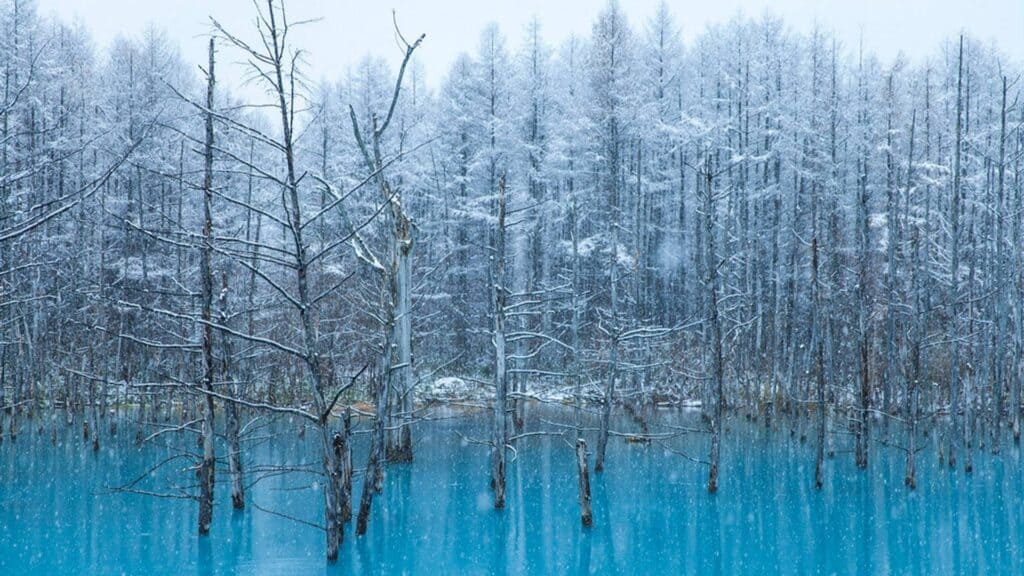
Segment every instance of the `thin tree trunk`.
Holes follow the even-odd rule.
[[[916,461],[917,421],[919,389],[922,378],[922,353],[923,341],[926,335],[926,311],[924,310],[923,291],[925,269],[921,253],[921,234],[920,225],[914,224],[913,249],[914,272],[913,276],[914,288],[913,318],[914,324],[912,328],[913,340],[910,352],[912,376],[908,380],[907,407],[905,417],[908,428],[908,438],[905,477],[905,485],[912,490],[916,489]],[[916,125],[916,109],[912,114],[909,142],[907,182],[905,192],[908,206],[913,181],[914,141]]]
[[[494,256],[493,298],[494,330],[493,337],[495,369],[494,378],[495,394],[492,445],[492,460],[491,483],[494,494],[494,508],[503,509],[505,505],[506,479],[506,446],[508,442],[508,427],[506,353],[505,302],[507,293],[505,283],[505,218],[506,214],[505,175],[499,177],[497,207],[498,209]]]
[[[245,509],[245,492],[241,454],[239,405],[235,402],[227,402],[225,408],[226,415],[225,434],[228,445],[228,454],[229,472],[231,480],[231,495],[233,508],[237,510]],[[227,332],[222,332],[221,337],[221,373],[224,378],[232,382],[232,393],[235,398],[240,398],[242,394],[241,386],[235,378],[232,369],[233,355],[230,344],[230,338]],[[228,326],[230,319],[228,307],[228,276],[225,271],[222,275],[222,288],[220,296],[220,325]]]
[[[708,333],[711,349],[711,385],[715,392],[710,449],[708,487],[709,493],[716,493],[718,488],[722,424],[725,400],[724,393],[722,339],[718,305],[718,264],[715,249],[713,178],[711,159],[709,154],[704,169],[705,186],[703,202],[704,206],[705,260],[705,292],[707,296]]]
[[[202,308],[202,344],[204,368],[203,384],[207,391],[213,391],[215,368],[213,354],[213,328],[212,321],[213,279],[211,260],[212,254],[212,209],[213,145],[214,134],[212,109],[214,105],[214,88],[215,40],[211,38],[209,44],[208,82],[206,104],[205,129],[203,201],[203,220],[201,256]],[[212,518],[214,491],[214,468],[215,464],[214,445],[214,403],[212,394],[205,394],[203,401],[202,444],[203,456],[199,474],[200,478],[199,535],[208,534]]]
[[[950,314],[948,333],[950,344],[950,365],[949,410],[952,423],[948,441],[947,461],[950,468],[954,468],[956,464],[956,451],[962,439],[961,419],[959,415],[960,385],[960,370],[958,318],[960,308],[959,301],[959,260],[960,238],[959,232],[962,132],[962,107],[963,38],[961,35],[959,48],[957,90],[954,162],[954,180],[952,193],[950,222],[951,232],[950,267],[951,296],[949,300]]]
[[[581,522],[584,527],[590,527],[593,523],[591,504],[591,492],[587,456],[586,440],[578,437],[576,445],[576,455],[579,484],[579,497],[581,513]]]
[[[870,320],[868,314],[869,303],[867,295],[869,240],[870,229],[868,215],[869,194],[868,183],[868,153],[863,145],[859,151],[858,168],[858,200],[857,204],[858,258],[858,280],[857,284],[858,304],[857,308],[859,337],[859,408],[854,427],[855,439],[855,463],[858,468],[865,469],[868,464],[868,447],[870,440],[870,415],[871,393],[870,368]],[[867,93],[861,85],[861,106],[858,121],[861,126],[867,125]]]
[[[336,446],[336,454],[340,468],[341,494],[341,522],[346,523],[352,519],[352,477],[353,469],[350,443],[351,431],[351,407],[344,412],[340,446]]]

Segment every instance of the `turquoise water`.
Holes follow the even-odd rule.
[[[391,466],[365,536],[357,539],[349,528],[338,564],[329,568],[323,559],[325,539],[320,531],[253,508],[233,513],[224,480],[220,481],[211,536],[200,539],[195,533],[197,507],[193,501],[110,493],[108,489],[134,478],[173,449],[158,446],[134,447],[134,429],[122,422],[117,442],[108,440],[98,454],[82,441],[80,428],[58,424],[59,443],[51,446],[50,432],[26,434],[0,445],[0,574],[432,574],[1019,574],[1024,572],[1020,544],[1024,539],[1024,499],[1020,453],[1010,445],[997,457],[978,452],[972,477],[940,467],[932,443],[920,453],[918,491],[910,493],[903,486],[903,453],[876,445],[868,472],[857,472],[841,435],[822,491],[812,489],[813,447],[784,433],[739,421],[730,422],[724,445],[720,492],[712,497],[705,492],[706,469],[660,446],[611,441],[606,472],[593,478],[594,528],[580,528],[572,450],[561,437],[532,437],[521,442],[517,460],[509,466],[508,508],[501,512],[491,509],[487,457],[484,447],[464,442],[455,432],[483,436],[487,418],[473,417],[420,424],[415,464]],[[317,522],[322,498],[310,475],[272,475],[252,488],[249,499],[260,507]],[[251,469],[268,464],[308,465],[316,461],[312,434],[301,440],[292,425],[279,423],[257,431],[248,446]],[[694,435],[672,441],[672,447],[701,457],[707,438]],[[659,413],[658,420],[693,425],[691,414]],[[187,484],[189,473],[175,470],[170,479]],[[150,487],[169,481],[156,474]],[[356,453],[360,468],[365,449]]]

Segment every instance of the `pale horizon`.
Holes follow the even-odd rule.
[[[307,51],[307,76],[314,81],[336,81],[367,55],[379,56],[396,65],[401,57],[393,36],[392,9],[396,12],[401,29],[407,37],[426,33],[426,41],[415,57],[423,67],[428,86],[436,88],[460,52],[474,53],[481,30],[490,22],[498,22],[511,50],[519,45],[527,24],[535,16],[540,19],[543,38],[554,47],[572,35],[588,36],[593,20],[608,0],[589,0],[553,5],[542,0],[498,1],[484,3],[460,0],[427,3],[410,0],[395,0],[384,4],[320,0],[292,0],[287,4],[291,20],[316,18],[293,41]],[[889,2],[878,0],[835,2],[820,0],[726,0],[712,4],[667,2],[686,46],[710,25],[725,23],[738,16],[757,17],[767,14],[779,17],[789,30],[806,33],[816,25],[826,31],[834,31],[840,42],[850,50],[863,41],[864,50],[888,62],[901,53],[914,62],[938,53],[943,40],[965,33],[986,44],[993,43],[1015,63],[1024,59],[1024,2],[1013,0],[983,0],[967,6],[957,0]],[[205,61],[205,42],[199,40],[210,32],[210,16],[244,37],[251,29],[253,9],[249,0],[180,0],[174,3],[118,0],[38,0],[40,15],[54,14],[68,22],[78,21],[87,29],[101,51],[119,36],[136,37],[151,24],[163,29],[178,46],[187,64]],[[621,3],[634,30],[642,30],[661,0],[628,0]]]

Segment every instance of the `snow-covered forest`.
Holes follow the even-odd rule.
[[[416,58],[432,41],[397,13],[395,53],[367,58],[343,77],[320,83],[304,75],[302,26],[279,0],[255,3],[250,29],[228,29],[211,19],[209,37],[181,41],[209,43],[208,61],[185,62],[173,40],[156,27],[133,32],[99,52],[84,28],[38,15],[30,0],[0,1],[0,406],[0,437],[12,440],[34,428],[33,419],[59,409],[79,414],[87,436],[100,447],[112,409],[133,405],[152,423],[181,408],[163,430],[196,432],[202,443],[198,488],[200,534],[211,526],[215,461],[226,460],[236,508],[245,504],[240,431],[254,414],[283,414],[308,422],[319,439],[328,557],[336,557],[345,522],[355,514],[363,532],[387,462],[414,460],[417,424],[441,396],[492,410],[490,471],[495,507],[504,507],[508,446],[532,432],[523,417],[534,403],[565,403],[582,477],[603,470],[613,414],[631,414],[637,442],[659,437],[646,425],[653,406],[697,406],[707,433],[706,452],[680,466],[706,466],[707,489],[717,490],[723,421],[742,418],[786,425],[816,448],[814,483],[831,453],[867,468],[877,450],[903,453],[907,486],[915,488],[919,442],[936,428],[945,464],[969,472],[978,450],[999,450],[1003,430],[1020,438],[1024,373],[1024,126],[1019,60],[969,36],[948,38],[926,60],[878,59],[869,46],[846,46],[825,29],[799,34],[774,17],[738,17],[681,40],[681,13],[664,4],[649,21],[630,21],[614,0],[593,21],[590,35],[553,43],[538,19],[524,31],[487,26],[432,88]],[[351,494],[352,461],[347,445],[350,416],[360,416],[372,439],[362,497]],[[221,81],[227,67],[241,72],[245,87]],[[589,522],[589,479],[582,521]]]

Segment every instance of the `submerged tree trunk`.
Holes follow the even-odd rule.
[[[403,211],[397,219],[394,249],[397,261],[394,266],[396,303],[395,316],[397,355],[398,366],[395,371],[397,378],[396,388],[399,427],[396,433],[395,449],[389,457],[390,460],[408,462],[413,460],[413,453],[410,424],[413,416],[412,363],[411,262],[413,243],[413,231],[411,223]]]
[[[711,439],[709,465],[708,490],[711,494],[717,492],[718,486],[721,436],[725,402],[724,393],[722,339],[718,305],[718,264],[715,249],[713,178],[710,154],[704,167],[705,188],[703,195],[705,247],[705,286],[708,341],[711,347],[710,370],[711,385],[714,391],[714,411],[711,424]]]
[[[351,411],[349,407],[344,413],[340,438],[341,442],[335,445],[335,451],[340,469],[341,495],[341,522],[346,523],[352,519],[352,477],[353,471],[350,442],[351,432]]]
[[[610,370],[605,387],[600,422],[598,441],[598,446],[595,464],[595,472],[603,472],[610,429],[611,412],[613,406],[618,374],[618,347],[617,334],[613,334],[611,345]],[[613,294],[612,298],[615,299],[615,275],[614,270],[612,274],[613,279],[611,290]]]
[[[287,67],[287,32],[290,26],[283,7],[275,8],[273,0],[267,0],[267,10],[260,15],[260,21],[265,24],[260,33],[265,53],[255,52],[251,46],[238,40],[214,23],[238,48],[251,54],[254,60],[262,63],[261,76],[276,100],[275,105],[280,118],[280,140],[275,147],[282,155],[286,175],[279,181],[282,186],[282,199],[288,216],[283,225],[291,244],[291,267],[295,274],[295,294],[291,302],[298,316],[302,346],[295,351],[305,368],[304,376],[309,388],[321,450],[321,472],[329,479],[336,471],[332,439],[327,431],[330,407],[325,396],[327,376],[321,360],[318,326],[314,318],[315,310],[314,297],[310,295],[309,278],[311,260],[304,237],[303,204],[300,200],[299,186],[301,178],[297,175],[294,124],[294,93],[289,88],[295,84],[294,70]],[[325,517],[332,515],[330,498],[325,497]],[[330,548],[332,537],[330,526],[327,535]]]
[[[920,224],[915,224],[912,249],[914,266],[913,277],[914,287],[912,341],[910,352],[911,376],[908,380],[906,419],[908,437],[905,476],[905,485],[912,490],[916,489],[916,467],[918,402],[920,385],[924,376],[922,366],[923,361],[922,352],[927,323],[923,291],[925,270],[921,250],[921,235]],[[916,124],[916,109],[912,115],[908,161],[908,169],[906,191],[908,204],[913,181],[914,139]]]
[[[870,252],[870,241],[868,167],[869,153],[863,144],[858,152],[857,215],[858,255],[857,310],[859,339],[858,361],[859,379],[858,408],[854,424],[855,446],[855,463],[858,468],[865,469],[868,464],[868,447],[870,440],[870,416],[871,394],[870,367],[870,320],[868,310],[870,305],[867,292],[868,276],[868,256]],[[858,123],[863,127],[868,124],[867,111],[867,93],[861,85],[861,108],[858,114]]]
[[[506,446],[508,442],[508,426],[505,315],[506,288],[505,283],[505,219],[506,213],[505,178],[503,174],[498,181],[497,216],[497,227],[495,235],[493,285],[492,290],[494,322],[493,342],[495,367],[494,378],[495,394],[492,445],[492,460],[491,483],[494,494],[494,508],[503,509],[505,505],[506,479]]]
[[[226,408],[226,435],[228,443],[229,457],[229,469],[231,480],[231,495],[233,508],[237,510],[245,509],[245,492],[239,433],[240,427],[239,409],[236,403],[228,402]]]
[[[385,447],[385,427],[388,399],[390,394],[388,380],[385,374],[386,369],[378,374],[375,395],[376,403],[374,423],[360,500],[360,504],[357,519],[356,532],[358,536],[365,535],[372,506],[374,495],[382,490],[383,478],[383,463]]]
[[[950,219],[951,235],[950,262],[950,278],[951,286],[949,331],[950,353],[949,409],[952,423],[948,441],[947,461],[950,468],[956,467],[956,452],[962,439],[963,434],[959,403],[960,399],[960,345],[958,341],[959,287],[960,209],[962,126],[963,37],[961,35],[959,48],[954,153],[954,172]]]
[[[345,453],[347,449],[348,437],[348,431],[344,426],[341,432],[336,432],[331,439],[332,462],[334,467],[330,471],[326,479],[325,494],[325,508],[327,535],[327,558],[330,563],[337,559],[340,546],[344,538],[344,525],[346,521],[344,513],[346,498],[343,486],[346,472],[345,467]],[[326,431],[326,426],[321,429]]]
[[[1016,191],[1014,198],[1013,246],[1016,246],[1014,266],[1014,288],[1016,307],[1015,329],[1016,333],[1014,345],[1015,357],[1011,368],[1013,372],[1013,404],[1012,409],[1014,442],[1019,443],[1021,435],[1022,403],[1022,389],[1024,377],[1024,251],[1019,249],[1024,239],[1024,188],[1024,174],[1021,169],[1024,158],[1024,134],[1019,131],[1015,153],[1015,173]],[[1024,107],[1021,107],[1019,124],[1024,125]]]
[[[390,262],[386,268],[368,254],[355,229],[351,233],[361,246],[356,255],[361,259],[371,261],[376,272],[381,273],[389,290],[385,302],[384,321],[386,334],[383,355],[384,378],[388,381],[387,388],[395,396],[386,402],[390,410],[397,409],[399,413],[378,414],[378,418],[385,418],[392,422],[380,449],[387,460],[412,461],[413,454],[410,426],[413,416],[412,377],[412,315],[411,299],[412,285],[411,268],[414,243],[414,226],[406,210],[400,188],[392,188],[391,182],[384,175],[385,161],[382,155],[382,139],[394,116],[398,102],[405,72],[413,54],[426,36],[421,36],[411,44],[407,43],[396,26],[396,36],[403,43],[404,55],[391,96],[389,109],[380,124],[376,114],[372,114],[371,141],[364,140],[354,108],[350,105],[349,110],[356,143],[372,179],[376,182],[383,202],[390,208],[386,212],[391,233],[389,241]]]
[[[823,357],[824,339],[820,306],[820,299],[819,288],[816,287],[818,280],[818,245],[817,236],[811,239],[812,263],[812,282],[815,286],[812,290],[814,294],[814,327],[812,325],[814,354],[814,369],[816,381],[817,431],[817,438],[815,468],[815,487],[820,489],[823,485],[824,479],[824,459],[826,439],[826,403],[824,365]]]
[[[611,414],[619,373],[619,343],[618,310],[619,306],[618,283],[618,271],[619,226],[617,222],[612,222],[609,274],[610,306],[611,335],[609,372],[605,386],[595,463],[595,472],[603,472],[610,429]],[[621,219],[621,211],[619,207],[618,186],[616,182],[613,186],[612,203],[612,211],[617,220]]]
[[[577,439],[582,438],[582,373],[580,328],[582,323],[581,280],[579,245],[579,235],[577,203],[571,180],[570,183],[571,206],[570,211],[572,242],[572,273],[571,304],[572,310],[571,335],[572,370],[574,405],[573,411],[574,419],[574,425]]]
[[[231,495],[233,508],[237,510],[245,509],[245,492],[241,454],[239,405],[235,402],[227,402],[225,408],[226,415],[225,434],[228,445],[228,459],[231,482]],[[232,360],[232,354],[229,335],[224,331],[221,335],[221,374],[231,382],[233,397],[241,398],[241,387],[234,377],[231,364]],[[220,296],[220,326],[228,326],[230,319],[228,304],[228,276],[226,272],[222,274],[222,288]]]
[[[212,37],[209,43],[208,85],[207,90],[205,128],[203,200],[203,220],[201,256],[202,308],[202,343],[204,370],[203,384],[206,391],[212,392],[214,380],[213,335],[212,317],[213,279],[211,262],[212,250],[212,214],[213,141],[214,135],[213,122],[214,88],[215,83],[214,68],[215,59],[214,55],[215,43]],[[208,534],[212,518],[214,491],[214,468],[215,464],[214,447],[214,403],[212,394],[205,394],[203,400],[202,446],[203,454],[200,468],[199,535]]]
[[[578,438],[576,445],[576,454],[579,488],[579,497],[582,526],[587,527],[592,526],[593,522],[591,504],[591,492],[588,465],[586,441],[582,438]]]

